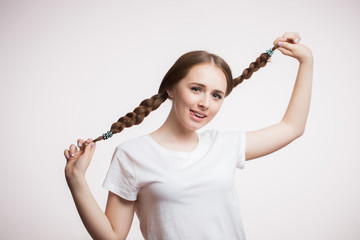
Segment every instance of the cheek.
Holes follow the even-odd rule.
[[[191,107],[197,102],[197,98],[195,94],[194,94],[183,92],[182,94],[178,94],[175,100],[175,104],[177,104],[179,106],[184,106]]]
[[[215,102],[213,105],[213,111],[214,115],[217,114],[217,113],[220,109],[222,105],[222,102]]]

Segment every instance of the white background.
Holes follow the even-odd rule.
[[[136,107],[142,100],[155,94],[164,75],[178,57],[191,50],[205,50],[220,55],[229,63],[235,77],[264,51],[272,46],[273,40],[287,31],[298,31],[302,37],[302,42],[312,49],[315,61],[312,102],[305,134],[278,152],[247,162],[245,170],[237,170],[236,179],[246,233],[249,240],[307,239],[346,240],[360,239],[359,156],[360,152],[359,73],[360,4],[357,0],[329,1],[294,1],[284,0],[262,1],[72,1],[8,1],[0,0],[0,98],[1,116],[0,187],[1,193],[0,216],[0,239],[90,239],[79,217],[64,178],[65,159],[62,152],[79,138],[96,138],[108,130],[113,122]],[[276,51],[270,64],[254,74],[251,79],[238,86],[226,100],[219,114],[206,128],[216,128],[222,130],[255,130],[277,123],[284,114],[290,97],[298,66],[297,61]],[[163,123],[171,106],[168,101],[149,115],[142,124],[128,129],[106,141],[99,142],[87,176],[90,187],[100,206],[104,209],[108,193],[101,187],[115,147],[124,140],[153,131]],[[136,216],[127,239],[142,239]]]

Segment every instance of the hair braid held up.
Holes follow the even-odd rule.
[[[118,119],[118,121],[112,124],[110,130],[105,134],[93,140],[95,142],[106,139],[117,133],[121,132],[126,127],[130,127],[141,123],[145,117],[149,115],[151,111],[155,110],[169,97],[166,90],[167,90],[174,86],[185,77],[192,67],[198,64],[205,63],[213,64],[220,68],[226,76],[227,84],[226,96],[229,95],[233,88],[243,82],[243,80],[250,78],[254,72],[258,71],[260,68],[265,66],[271,57],[272,52],[278,47],[274,46],[272,49],[262,54],[244,70],[240,76],[234,79],[232,78],[232,74],[229,66],[222,58],[214,54],[209,53],[205,51],[192,51],[185,54],[180,57],[168,71],[164,77],[159,88],[158,93],[150,98],[143,100],[138,107],[136,107],[133,111]]]
[[[243,80],[248,79],[252,76],[253,73],[257,71],[262,67],[266,66],[267,63],[271,57],[272,56],[268,53],[262,53],[256,60],[249,65],[249,67],[244,70],[243,71],[241,75],[233,80],[233,87],[235,87],[239,84],[243,82]],[[272,51],[274,51],[277,47],[278,46],[274,46],[271,50]]]

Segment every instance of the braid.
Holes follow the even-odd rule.
[[[143,100],[138,107],[136,107],[133,111],[128,113],[124,116],[120,118],[119,118],[117,122],[113,123],[110,130],[112,134],[115,134],[120,132],[126,127],[131,127],[131,126],[140,124],[143,120],[144,118],[150,114],[150,112],[156,110],[168,97],[167,93],[165,92],[163,93],[159,93],[155,95],[150,98]],[[104,135],[101,135],[92,142],[96,142],[104,139]]]
[[[266,66],[267,63],[271,57],[271,55],[267,53],[262,53],[256,60],[249,65],[249,67],[244,70],[241,75],[233,80],[233,87],[235,87],[241,83],[244,81],[242,80],[249,79],[252,75],[253,73],[257,71],[262,67]],[[273,52],[277,47],[278,46],[274,46],[272,49]]]
[[[141,123],[145,117],[149,115],[151,111],[156,110],[168,97],[166,90],[165,92],[166,87],[162,87],[160,86],[159,93],[150,98],[143,100],[138,107],[136,107],[133,111],[128,113],[124,116],[118,119],[118,121],[112,124],[110,131],[92,141],[95,142],[111,137],[114,134],[121,132],[125,127],[127,128]],[[263,53],[255,60],[257,61],[251,63],[249,67],[245,69],[239,77],[232,79],[231,74],[231,70],[225,62],[222,68],[228,68],[229,76],[228,86],[232,85],[227,93],[230,93],[233,87],[235,87],[241,83],[242,83],[244,79],[249,79],[253,73],[257,71],[262,67],[266,66],[266,65],[270,58],[272,53],[278,46],[274,46],[272,49],[267,51],[267,53]],[[173,66],[168,72],[165,77],[163,81],[165,84],[171,85],[170,81],[174,81],[174,79],[181,80],[187,72],[180,68],[181,70],[178,69]],[[205,54],[205,56],[218,57],[214,55],[209,55],[208,53],[201,51],[194,51],[189,54],[197,54]],[[184,60],[180,58],[183,62],[180,61],[179,65],[186,64],[191,61],[188,59]],[[192,63],[194,64],[188,66],[192,66],[196,64],[196,62]],[[176,74],[174,75],[178,77],[171,76],[171,74]],[[172,68],[174,68],[173,72]],[[164,81],[165,79],[168,81]]]

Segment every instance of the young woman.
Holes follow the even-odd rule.
[[[244,71],[240,77],[233,79],[229,66],[218,56],[202,51],[189,52],[179,58],[164,77],[157,95],[145,100],[132,112],[121,118],[111,126],[111,131],[96,139],[77,140],[77,148],[74,143],[64,151],[67,162],[65,169],[66,179],[81,218],[87,230],[94,239],[126,239],[133,219],[134,211],[138,216],[142,233],[145,239],[246,239],[239,210],[239,204],[234,184],[234,172],[236,168],[244,168],[245,161],[263,156],[278,150],[302,135],[304,131],[310,104],[312,82],[313,60],[311,51],[304,45],[300,43],[300,34],[288,32],[275,40],[273,50],[277,48],[283,54],[299,60],[299,69],[291,99],[283,118],[279,123],[260,130],[247,132],[240,131],[224,132],[209,130],[200,133],[196,132],[211,121],[219,110],[225,98],[235,86],[251,76],[253,72],[266,65],[271,55],[271,51],[264,53]],[[168,98],[172,101],[172,108],[164,124],[154,132],[124,142],[116,147],[109,170],[103,185],[109,192],[105,215],[90,192],[85,178],[85,174],[96,148],[95,142],[122,131],[126,127],[141,123],[144,118]]]

